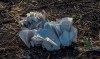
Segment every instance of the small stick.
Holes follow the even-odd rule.
[[[48,59],[49,59],[51,54],[49,54],[47,58]]]

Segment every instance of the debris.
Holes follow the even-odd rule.
[[[27,19],[24,19],[24,22],[23,19],[20,23],[28,30],[23,29],[25,30],[22,29],[22,30],[19,34],[20,37],[25,44],[29,47],[30,47],[30,40],[33,47],[38,44],[42,45],[43,48],[45,48],[50,51],[57,50],[59,50],[61,45],[64,46],[69,46],[73,43],[71,42],[77,42],[77,29],[72,25],[73,23],[73,18],[67,17],[63,18],[60,20],[59,21],[61,22],[55,21],[46,21],[46,17],[45,19],[46,16],[43,16],[44,14],[37,12],[31,12],[27,14]],[[35,30],[37,31],[34,31]]]

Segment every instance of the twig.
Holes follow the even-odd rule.
[[[0,25],[4,24],[15,23],[15,21],[13,20],[7,20],[5,21],[0,21]]]
[[[48,59],[49,59],[51,54],[49,54],[47,58]]]

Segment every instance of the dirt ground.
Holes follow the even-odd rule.
[[[0,59],[100,59],[100,1],[98,0],[0,0]],[[58,51],[51,52],[47,51],[41,47],[40,46],[38,47],[27,48],[25,45],[18,36],[18,34],[21,29],[21,27],[19,23],[18,23],[21,19],[22,21],[22,17],[26,17],[26,13],[30,12],[31,11],[35,11],[42,12],[40,11],[45,10],[47,14],[47,17],[51,20],[53,20],[64,17],[73,17],[74,19],[74,24],[76,28],[77,26],[78,32],[78,42],[76,44],[74,43],[69,47],[63,47]],[[89,42],[93,43],[92,46],[85,45],[84,42],[84,37],[86,37],[87,38]]]

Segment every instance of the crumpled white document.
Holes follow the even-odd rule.
[[[23,31],[21,31],[19,32],[19,36],[26,45],[26,46],[30,48],[30,46],[34,46],[33,47],[37,45],[42,45],[43,48],[45,48],[50,51],[57,50],[61,49],[60,48],[60,46],[69,46],[73,43],[71,42],[77,42],[77,29],[72,25],[73,23],[73,18],[67,17],[63,18],[58,21],[45,21],[47,20],[45,15],[43,13],[35,12],[30,12],[29,14],[28,12],[27,18],[26,20],[19,22],[23,25],[21,26],[25,28],[21,30]]]

